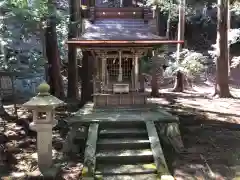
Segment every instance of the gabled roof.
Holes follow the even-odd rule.
[[[94,21],[94,23],[89,22],[91,21],[86,21],[84,27],[84,32],[80,38],[72,39],[68,41],[69,44],[73,44],[81,46],[89,46],[87,45],[94,46],[114,46],[126,44],[131,45],[135,44],[134,46],[144,45],[151,46],[149,47],[159,44],[167,44],[172,43],[176,44],[179,43],[183,43],[183,41],[180,42],[176,41],[170,41],[163,37],[152,34],[149,25],[145,23],[143,19],[100,19]]]
[[[81,38],[81,39],[86,40],[162,40],[165,38],[153,34],[151,33],[147,23],[145,25],[144,20],[138,19],[104,19],[102,20],[96,20],[93,24],[89,22],[86,23],[85,28],[86,28],[84,33]]]

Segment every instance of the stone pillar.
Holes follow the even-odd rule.
[[[136,91],[137,91],[139,87],[138,88],[139,84],[138,86],[139,78],[139,66],[138,57],[136,54],[134,57],[134,87]]]
[[[52,164],[52,128],[53,128],[52,124],[38,124],[36,125],[37,137],[37,143],[38,161],[38,165],[40,170],[43,170],[51,168]]]
[[[55,114],[54,109],[59,106],[63,104],[63,102],[55,97],[49,94],[49,92],[50,88],[48,84],[42,83],[38,88],[39,94],[35,97],[34,97],[24,104],[22,105],[25,107],[33,111],[33,121],[30,125],[30,129],[36,131],[37,133],[37,144],[38,164],[39,170],[40,170],[42,174],[47,174],[53,166],[52,161],[52,129],[57,123],[57,122],[54,118]],[[40,114],[45,114],[45,116],[41,117]]]

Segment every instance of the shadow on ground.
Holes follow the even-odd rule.
[[[163,96],[165,101],[159,101],[159,104],[169,112],[179,117],[180,121],[180,128],[182,137],[185,147],[185,152],[178,154],[174,153],[167,144],[164,145],[165,153],[169,166],[177,180],[186,180],[195,179],[208,180],[212,179],[216,180],[231,180],[240,176],[240,124],[234,123],[236,121],[231,121],[232,118],[240,117],[232,112],[225,113],[222,109],[222,112],[210,110],[209,111],[200,109],[187,106],[182,102],[178,100],[179,96],[175,94],[172,97],[169,93],[167,96]],[[187,95],[183,99],[191,98],[193,101],[193,96]],[[209,116],[209,112],[215,114],[215,116]],[[225,122],[220,118],[224,116]],[[206,100],[206,97],[197,97],[202,98]],[[203,105],[200,103],[199,107]]]

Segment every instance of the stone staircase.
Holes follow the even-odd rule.
[[[99,128],[99,133],[97,142],[96,147],[96,156],[95,175],[95,179],[114,180],[157,180],[157,168],[154,161],[154,156],[151,148],[151,144],[149,138],[148,133],[145,122],[140,121],[138,122],[122,122],[100,123]]]
[[[184,148],[179,129],[179,120],[170,114],[153,105],[134,107],[126,107],[93,109],[93,104],[87,104],[72,117],[68,119],[68,123],[72,127],[70,131],[67,140],[69,149],[65,152],[73,152],[73,146],[77,154],[79,144],[85,144],[84,163],[81,180],[88,180],[100,179],[109,180],[156,180],[163,179],[173,180],[166,163],[163,150],[160,141],[159,136],[165,141],[171,144],[176,151],[180,151]],[[84,126],[86,130],[83,135],[81,128],[79,131],[79,126]],[[81,138],[87,138],[86,143],[82,141]]]

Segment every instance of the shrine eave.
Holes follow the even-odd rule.
[[[72,39],[74,40],[69,40],[68,39],[67,44],[82,48],[89,48],[108,47],[154,47],[159,45],[176,44],[183,44],[184,42],[185,41],[169,40],[131,40],[133,41],[129,40],[82,40]]]

